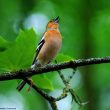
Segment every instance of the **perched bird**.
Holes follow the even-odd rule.
[[[46,30],[41,40],[38,45],[37,50],[36,48],[36,53],[32,64],[31,69],[36,69],[36,68],[44,66],[48,64],[54,59],[61,47],[62,41],[62,37],[59,30],[59,17],[56,18],[49,21],[46,27]],[[18,85],[17,90],[20,91],[21,91],[24,86],[26,83],[24,80]]]

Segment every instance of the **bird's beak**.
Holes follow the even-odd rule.
[[[55,24],[56,23],[59,23],[59,19],[60,21],[59,17],[58,15],[58,17],[54,19]]]

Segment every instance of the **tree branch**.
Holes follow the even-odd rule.
[[[67,81],[61,73],[60,70],[63,69],[70,68],[75,69],[77,67],[89,65],[96,64],[106,63],[110,63],[110,57],[103,57],[101,58],[94,58],[86,59],[82,59],[71,61],[66,62],[53,65],[48,65],[44,67],[39,68],[35,70],[30,69],[15,71],[9,72],[5,72],[0,74],[0,81],[8,80],[17,79],[22,79],[26,81],[29,85],[31,84],[30,80],[27,80],[29,79],[25,77],[28,77],[39,74],[46,73],[52,71],[58,71],[59,74],[62,80],[65,85],[64,91],[63,92],[60,96],[56,98],[52,96],[50,96],[34,84],[32,86],[33,89],[37,92],[49,102],[53,110],[58,110],[56,103],[56,101],[58,101],[66,97],[68,92],[70,92],[76,103],[80,105],[83,105],[83,103],[81,103],[79,98],[70,87],[69,84],[70,81],[73,76],[73,75],[69,77],[68,77]]]
[[[69,68],[74,68],[88,65],[99,64],[106,63],[110,63],[110,56],[106,57],[98,58],[82,59],[71,61],[66,62],[53,65],[48,65],[44,67],[39,68],[35,70],[29,69],[17,71],[9,72],[5,72],[0,74],[0,81],[8,80],[17,79],[22,79],[26,77],[28,77],[39,74],[47,73],[47,72],[59,70]]]

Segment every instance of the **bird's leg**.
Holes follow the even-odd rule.
[[[28,89],[27,88],[27,92],[29,92],[33,84],[33,80],[30,78],[27,79],[30,81],[30,85]]]

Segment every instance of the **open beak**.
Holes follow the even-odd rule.
[[[59,19],[60,21],[59,17],[58,15],[58,17],[54,19],[55,24],[56,23],[59,23]]]

